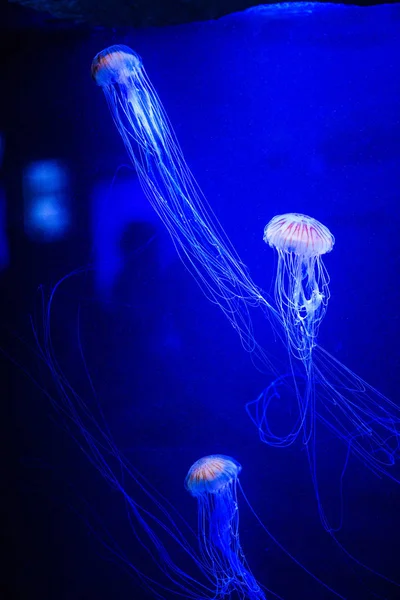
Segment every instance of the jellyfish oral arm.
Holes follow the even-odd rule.
[[[308,360],[316,343],[319,327],[325,315],[329,296],[329,278],[320,257],[303,257],[278,250],[278,259],[277,274],[275,282],[275,300],[283,321],[290,350],[295,357],[303,361]]]

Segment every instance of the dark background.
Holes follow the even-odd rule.
[[[257,372],[219,309],[209,304],[177,258],[161,225],[147,208],[114,126],[101,92],[89,78],[90,63],[96,52],[113,43],[127,43],[139,53],[170,117],[187,160],[226,231],[258,284],[269,290],[275,258],[262,241],[263,227],[275,213],[302,211],[324,222],[336,236],[336,246],[325,262],[331,276],[331,301],[319,339],[335,356],[397,402],[399,374],[399,234],[400,149],[399,6],[384,6],[365,9],[332,7],[287,17],[259,10],[217,21],[125,33],[56,27],[45,30],[24,28],[1,35],[0,131],[6,140],[0,182],[6,198],[9,266],[0,273],[4,351],[2,432],[4,545],[7,556],[3,597],[54,599],[128,597],[147,597],[134,578],[126,574],[89,531],[96,510],[116,539],[127,548],[133,563],[143,560],[128,527],[123,503],[101,478],[62,427],[47,398],[28,377],[33,374],[44,388],[53,392],[51,380],[35,357],[29,314],[41,329],[40,283],[48,289],[71,270],[93,263],[96,270],[66,281],[54,303],[54,341],[60,361],[74,388],[91,398],[78,350],[77,315],[79,305],[82,342],[90,373],[117,444],[160,491],[196,526],[195,502],[182,487],[188,467],[202,455],[219,452],[234,456],[243,466],[241,481],[255,510],[280,541],[309,568],[348,598],[398,597],[399,590],[355,568],[324,531],[318,519],[306,458],[300,444],[283,451],[262,446],[243,406],[269,384],[273,376]],[[338,537],[353,554],[393,579],[398,567],[399,486],[376,476],[352,458],[344,482],[345,503],[343,528]],[[24,232],[23,170],[30,162],[50,158],[60,159],[69,167],[72,228],[59,241],[41,242]],[[242,545],[256,578],[285,598],[324,598],[328,595],[272,544],[242,502],[241,529]],[[318,446],[323,484],[333,515],[337,506],[337,478],[343,459],[343,448],[320,429]],[[266,321],[255,317],[256,336],[272,354],[285,356]],[[282,421],[295,409],[288,398],[282,405]],[[10,357],[24,367],[13,366]]]

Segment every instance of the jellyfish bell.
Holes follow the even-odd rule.
[[[232,483],[238,476],[242,468],[240,464],[232,458],[222,455],[211,455],[202,458],[195,462],[190,469],[185,480],[185,488],[195,497],[205,493],[218,493],[226,486]]]
[[[327,227],[312,217],[297,213],[289,213],[273,217],[264,230],[264,241],[272,247],[274,247],[279,251],[290,253],[300,256],[309,257],[315,257],[330,252],[333,248],[335,241],[333,236]]]
[[[115,45],[107,48],[96,55],[92,61],[91,70],[91,74],[94,81],[101,87],[108,86],[117,83],[122,84],[127,82],[132,75],[136,75],[142,66],[141,58],[132,50],[128,46],[122,45]]]

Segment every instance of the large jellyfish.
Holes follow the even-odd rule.
[[[200,459],[193,464],[188,473],[185,482],[185,487],[198,501],[198,526],[201,551],[207,571],[214,576],[217,582],[217,597],[225,597],[236,591],[240,596],[254,600],[265,599],[265,595],[249,569],[239,541],[239,517],[237,497],[237,479],[242,466],[232,458],[222,455],[211,455]]]
[[[261,305],[269,307],[271,313],[276,312],[251,279],[245,266],[213,213],[186,162],[169,120],[159,98],[146,73],[140,57],[126,45],[114,45],[97,54],[92,63],[91,73],[94,80],[103,90],[115,123],[138,174],[144,193],[168,230],[181,260],[193,276],[207,297],[221,308],[239,334],[244,347],[258,358],[260,363],[271,365],[265,354],[254,338],[250,309]]]

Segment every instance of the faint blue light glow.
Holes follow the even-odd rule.
[[[68,171],[64,164],[56,160],[44,160],[31,163],[25,169],[23,180],[24,199],[25,203],[24,224],[25,232],[33,239],[44,241],[52,241],[64,237],[70,226],[69,179]]]

